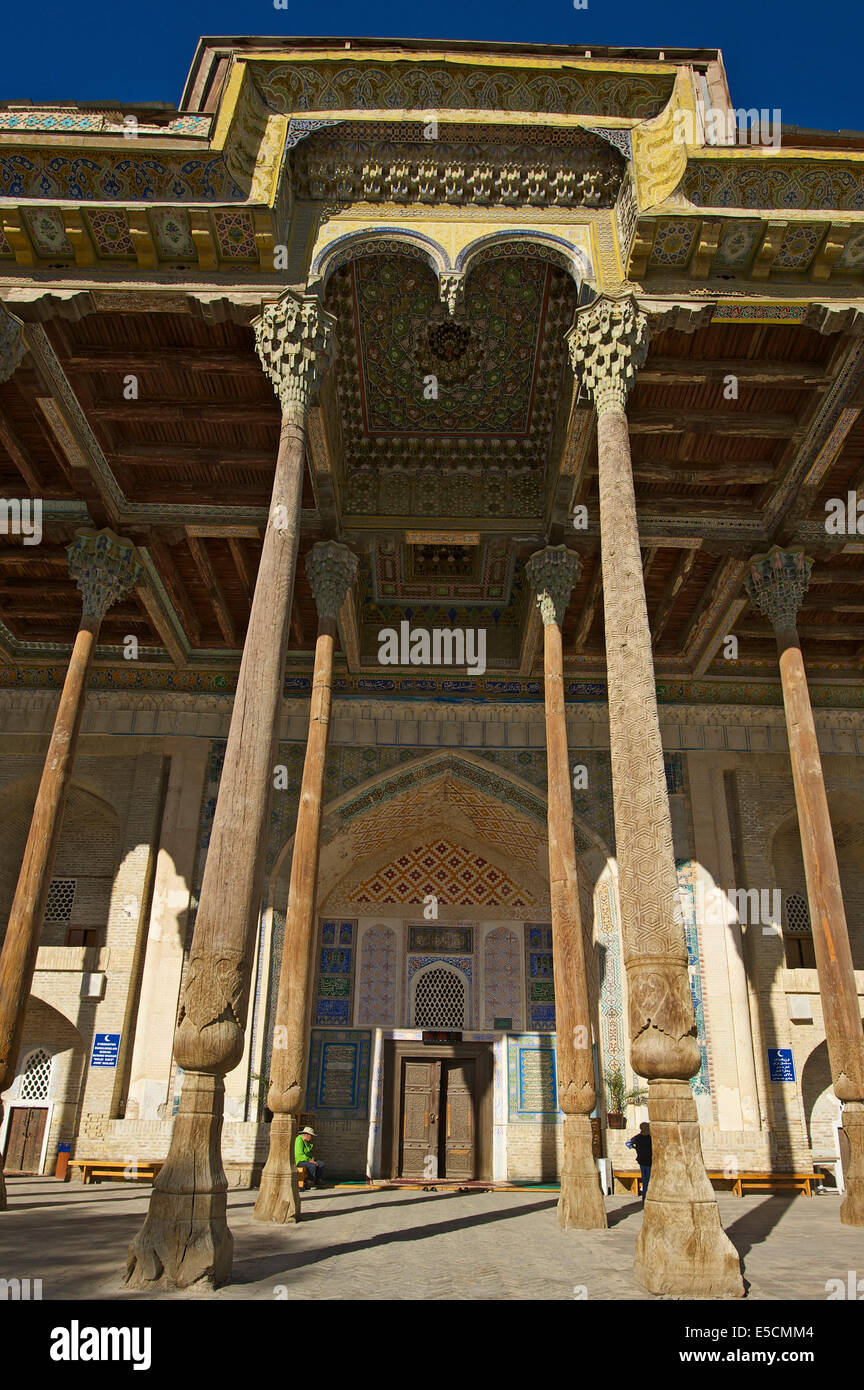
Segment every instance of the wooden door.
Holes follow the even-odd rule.
[[[48,1109],[41,1107],[12,1107],[10,1115],[4,1163],[5,1171],[9,1173],[38,1173]]]
[[[442,1101],[444,1125],[443,1130],[443,1176],[450,1179],[473,1179],[475,1175],[475,1154],[474,1093],[475,1065],[474,1060],[448,1060],[443,1063],[444,1081]]]
[[[439,1177],[439,1124],[438,1120],[441,1079],[441,1064],[437,1059],[423,1060],[403,1059],[401,1113],[401,1149],[399,1171],[401,1177],[432,1179]]]

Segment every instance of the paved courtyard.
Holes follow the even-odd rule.
[[[306,1194],[302,1223],[291,1227],[264,1226],[251,1219],[255,1193],[244,1189],[229,1194],[230,1223],[235,1239],[234,1283],[206,1297],[221,1299],[550,1300],[648,1298],[632,1275],[633,1250],[641,1219],[639,1202],[628,1196],[606,1198],[611,1230],[605,1233],[562,1232],[557,1225],[555,1192],[424,1192],[339,1188]],[[142,1186],[61,1184],[50,1178],[9,1179],[10,1208],[0,1216],[0,1277],[42,1278],[42,1299],[134,1299],[119,1279],[128,1242],[146,1213],[150,1188]],[[826,1280],[864,1269],[864,1232],[841,1226],[837,1197],[719,1196],[721,1219],[744,1260],[750,1299],[826,1300]]]

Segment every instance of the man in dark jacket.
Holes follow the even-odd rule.
[[[626,1147],[635,1150],[641,1176],[641,1194],[643,1205],[644,1203],[650,1177],[652,1161],[652,1142],[650,1134],[650,1125],[644,1121],[640,1126],[640,1132],[626,1142]]]

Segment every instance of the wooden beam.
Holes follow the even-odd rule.
[[[254,593],[255,579],[248,557],[245,552],[241,539],[232,535],[228,540],[229,548],[246,597],[250,602]]]
[[[731,410],[703,411],[679,409],[668,410],[645,408],[637,408],[627,412],[631,435],[658,434],[678,434],[684,430],[699,433],[767,437],[791,437],[803,428],[794,416]]]
[[[788,226],[787,221],[770,221],[766,226],[762,238],[751,267],[750,274],[753,279],[767,279],[770,274],[771,268],[783,242]]]
[[[834,264],[842,252],[851,233],[853,223],[832,222],[823,243],[809,268],[809,278],[816,282],[824,282],[831,278]]]
[[[170,615],[165,611],[162,599],[145,570],[136,587],[135,591],[152,625],[158,634],[175,667],[182,670],[187,665],[187,655],[171,621]]]
[[[152,556],[158,569],[159,577],[166,590],[178,616],[190,647],[201,645],[201,632],[200,623],[187,591],[177,570],[169,548],[163,541],[151,537],[147,543],[147,548]]]
[[[142,373],[153,371],[174,375],[179,372],[205,373],[254,376],[259,379],[261,370],[251,346],[248,353],[167,346],[163,349],[144,349],[132,347],[127,351],[114,348],[91,348],[75,345],[62,362],[68,373],[93,372]]]
[[[190,523],[185,526],[185,534],[201,538],[227,539],[231,538],[250,539],[260,539],[262,529],[254,524],[240,523]]]
[[[799,622],[797,626],[799,634],[812,640],[860,641],[864,640],[864,624],[811,624]],[[766,628],[745,626],[736,629],[736,635],[763,640],[773,640],[773,632],[769,624]]]
[[[175,465],[182,467],[199,465],[216,470],[237,466],[252,469],[273,470],[273,452],[233,447],[220,448],[216,446],[185,445],[172,442],[161,445],[135,444],[118,444],[111,449],[112,459],[125,465],[145,467]]]
[[[45,490],[39,470],[6,414],[0,408],[0,441],[32,494],[37,497],[44,497]]]
[[[296,592],[293,597],[291,614],[290,619],[290,632],[296,647],[302,649],[305,647],[305,636]]]
[[[652,641],[655,645],[662,634],[681,591],[692,569],[699,552],[695,549],[683,551],[675,562],[666,583],[652,626]]]
[[[691,279],[703,279],[707,277],[715,256],[725,224],[721,219],[706,219],[700,223],[696,246],[691,257],[688,273]]]
[[[777,468],[774,464],[761,462],[694,467],[680,467],[661,462],[634,460],[632,467],[634,477],[643,481],[669,482],[689,486],[724,486],[765,484],[774,480]]]
[[[225,599],[221,584],[216,575],[202,539],[187,534],[187,542],[192,556],[206,589],[215,613],[220,630],[226,642],[233,647],[241,645]]]
[[[692,385],[697,382],[722,382],[726,376],[735,376],[740,384],[800,389],[816,387],[827,387],[833,380],[833,374],[822,365],[797,360],[732,358],[708,360],[652,356],[638,374],[639,385]]]
[[[270,399],[257,402],[241,402],[202,397],[194,402],[173,400],[154,402],[138,400],[109,400],[102,398],[95,400],[90,415],[95,420],[152,423],[193,422],[198,423],[265,424],[279,421],[278,404],[274,396]],[[273,467],[272,454],[269,462]]]
[[[581,649],[587,639],[593,624],[596,609],[602,593],[602,566],[601,557],[598,552],[595,561],[594,570],[588,592],[580,614],[576,631],[572,646],[570,650],[575,653]]]

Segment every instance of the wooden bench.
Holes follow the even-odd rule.
[[[153,1182],[163,1166],[163,1161],[145,1161],[136,1163],[92,1159],[70,1161],[69,1168],[80,1168],[83,1184],[93,1183],[104,1178],[117,1180]]]
[[[737,1196],[742,1197],[746,1191],[756,1191],[783,1188],[790,1188],[807,1196],[812,1196],[812,1185],[821,1183],[821,1176],[814,1172],[804,1173],[782,1172],[753,1172],[749,1173],[740,1173],[736,1178],[733,1190]]]
[[[731,1190],[737,1197],[743,1197],[745,1190],[754,1191],[784,1188],[812,1196],[812,1184],[818,1184],[822,1180],[819,1173],[759,1172],[740,1173],[736,1175],[718,1170],[709,1170],[707,1174],[712,1183],[725,1182],[732,1182]],[[613,1169],[613,1190],[615,1181],[620,1182],[629,1193],[637,1194],[641,1176],[638,1170],[623,1170]]]

